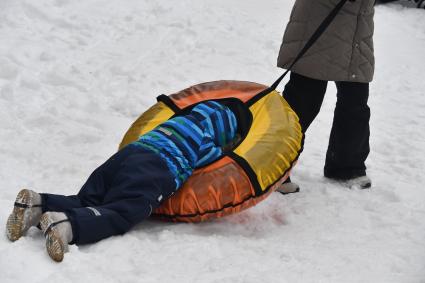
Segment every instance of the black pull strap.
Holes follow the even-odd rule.
[[[41,204],[33,205],[26,204],[22,203],[15,202],[14,205],[14,207],[23,208],[29,208],[38,207],[42,207],[42,205]]]
[[[348,0],[341,0],[334,8],[330,13],[323,21],[316,30],[296,57],[294,60],[285,72],[271,85],[270,89],[275,90],[282,80],[297,62],[309,49],[317,40],[323,33],[334,19],[343,6]]]

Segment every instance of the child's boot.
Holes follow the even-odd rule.
[[[58,262],[63,261],[64,253],[68,251],[68,243],[72,242],[73,235],[71,226],[69,220],[65,214],[60,212],[45,212],[41,217],[40,224],[46,239],[46,249],[50,257],[54,260]]]
[[[23,189],[18,194],[15,201],[13,211],[9,216],[6,225],[6,234],[9,240],[15,241],[25,234],[30,227],[38,225],[42,213],[41,204],[41,195],[31,190]]]

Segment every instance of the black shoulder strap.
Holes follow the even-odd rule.
[[[271,85],[270,89],[276,89],[276,88],[287,74],[298,61],[309,49],[317,40],[323,33],[327,28],[336,16],[343,6],[348,0],[341,0],[334,8],[330,13],[323,21],[316,30],[296,57],[286,71]]]

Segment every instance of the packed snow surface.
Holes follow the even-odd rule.
[[[322,178],[322,171],[335,102],[335,87],[331,83],[320,114],[309,130],[304,150],[292,178],[301,185],[301,193],[284,196],[276,193],[255,207],[237,215],[201,224],[175,224],[147,221],[123,236],[113,237],[92,245],[72,246],[61,264],[54,263],[45,252],[43,236],[34,228],[18,242],[10,243],[5,236],[0,236],[0,277],[1,282],[279,282],[425,282],[425,97],[425,11],[397,4],[376,6],[375,27],[376,72],[370,95],[371,119],[371,152],[367,164],[374,187],[370,190],[351,190]],[[22,187],[50,193],[75,194],[93,169],[115,152],[122,136],[133,120],[155,102],[155,97],[161,93],[169,94],[201,82],[226,79],[252,81],[270,85],[282,71],[275,66],[281,39],[293,5],[293,0],[177,0],[127,0],[119,1],[97,0],[78,1],[64,0],[1,0],[0,5],[0,228],[2,235],[17,192]]]

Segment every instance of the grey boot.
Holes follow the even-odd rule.
[[[291,181],[292,180],[288,177],[282,184],[280,184],[276,190],[276,191],[281,193],[282,194],[286,194],[299,192],[300,188],[299,185]]]
[[[365,176],[354,177],[350,179],[341,179],[325,177],[333,182],[341,185],[347,188],[352,189],[367,189],[371,188],[372,184],[371,180],[367,175],[363,175]]]
[[[345,186],[346,186],[351,189],[366,189],[371,188],[372,183],[370,178],[366,175],[364,176],[357,177],[350,179],[346,180],[343,182]]]
[[[58,262],[63,261],[64,253],[68,251],[68,243],[72,242],[73,235],[72,228],[70,224],[69,220],[65,214],[60,212],[45,212],[41,217],[40,223],[41,227],[46,239],[46,249],[50,257],[54,260]]]
[[[23,189],[17,195],[12,213],[9,216],[6,225],[6,234],[9,240],[14,241],[18,240],[22,236],[26,233],[31,226],[35,226],[39,223],[42,212],[41,205],[41,196],[37,193],[31,190]]]

